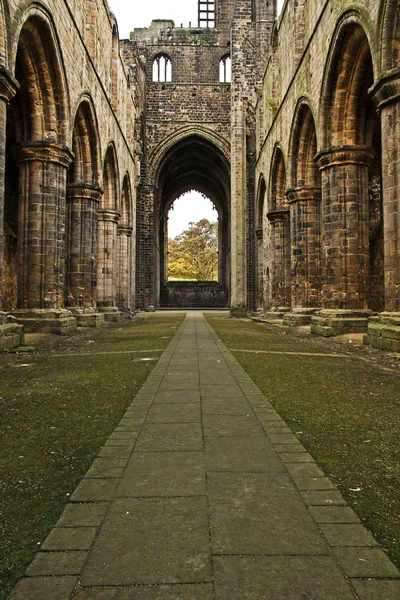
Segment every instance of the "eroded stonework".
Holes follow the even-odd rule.
[[[217,0],[202,27],[179,27],[169,20],[154,20],[149,28],[133,30],[130,40],[118,41],[118,26],[105,0],[76,0],[32,2],[0,0],[0,195],[0,308],[30,326],[33,310],[39,323],[60,315],[54,330],[63,331],[62,318],[73,326],[99,326],[106,320],[115,321],[137,308],[154,310],[169,294],[167,278],[167,212],[176,198],[193,188],[211,198],[219,214],[219,281],[215,298],[227,298],[234,314],[248,308],[291,326],[310,324],[313,333],[327,335],[370,328],[365,342],[398,351],[398,313],[400,309],[399,137],[400,119],[400,7],[395,0],[286,0],[278,18],[275,3],[258,0]]]

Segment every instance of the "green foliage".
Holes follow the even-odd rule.
[[[170,239],[168,248],[169,254],[168,274],[170,279],[181,279],[188,280],[209,281],[218,280],[218,223],[203,219],[198,222],[189,224],[189,229],[185,231],[174,239]]]

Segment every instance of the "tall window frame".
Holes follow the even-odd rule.
[[[216,5],[216,0],[199,0],[198,7],[198,24],[200,28],[214,28],[215,26],[216,13],[215,9]]]
[[[172,82],[172,63],[171,59],[168,55],[164,53],[160,53],[153,57],[152,66],[152,83],[168,83]]]
[[[232,67],[232,63],[230,55],[226,54],[227,55],[222,56],[219,63],[219,83],[231,83]]]

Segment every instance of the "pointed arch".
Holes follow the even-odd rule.
[[[114,143],[110,143],[105,154],[103,173],[103,189],[104,193],[100,208],[104,210],[109,210],[118,211],[120,206],[119,181],[119,173],[117,157]]]
[[[373,85],[376,67],[373,63],[373,54],[371,50],[370,36],[363,17],[359,12],[353,10],[343,15],[336,28],[326,64],[321,97],[321,139],[324,147],[359,145],[365,144],[368,113],[366,109],[369,89]]]
[[[21,17],[17,24],[15,53],[13,62],[15,69],[15,76],[21,87],[18,95],[21,108],[22,125],[21,132],[24,140],[55,142],[67,145],[69,137],[69,98],[63,61],[59,43],[51,16],[42,5],[34,3]]]
[[[298,101],[294,116],[290,142],[290,165],[291,187],[295,188],[300,187],[315,187],[320,186],[320,173],[315,158],[318,151],[318,146],[315,120],[311,108],[307,99],[303,97]]]
[[[380,13],[380,37],[381,59],[381,72],[383,73],[400,67],[400,2],[395,0],[383,0]]]
[[[286,177],[286,166],[284,156],[282,150],[279,145],[276,145],[273,153],[269,189],[269,210],[272,211],[282,210],[287,208],[287,199],[285,193],[287,188]]]
[[[132,227],[133,223],[133,216],[132,193],[131,182],[130,178],[129,173],[126,173],[124,177],[122,188],[121,207],[121,225],[128,226]]]
[[[68,183],[82,183],[94,185],[99,185],[100,179],[100,144],[97,118],[91,96],[85,95],[80,99],[74,118],[74,123],[72,131],[72,148],[74,155],[74,160],[69,170]]]

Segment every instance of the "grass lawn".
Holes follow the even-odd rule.
[[[206,315],[208,321],[229,349],[236,349],[234,356],[279,412],[320,466],[338,487],[347,501],[381,544],[388,550],[393,561],[400,567],[400,362],[392,368],[382,368],[378,353],[369,354],[366,349],[358,348],[359,357],[347,352],[342,345],[329,341],[295,337],[293,333],[270,326],[262,326],[247,320],[230,319],[222,316]],[[268,353],[259,354],[242,350],[260,350]],[[337,354],[337,356],[317,356],[317,354]]]
[[[57,520],[69,496],[74,490],[100,449],[116,426],[156,363],[140,359],[158,358],[175,333],[185,314],[151,314],[134,322],[128,322],[98,331],[87,330],[69,338],[61,338],[54,336],[36,336],[37,351],[29,355],[0,355],[0,472],[0,600],[4,600],[15,583],[25,570],[39,546]]]

